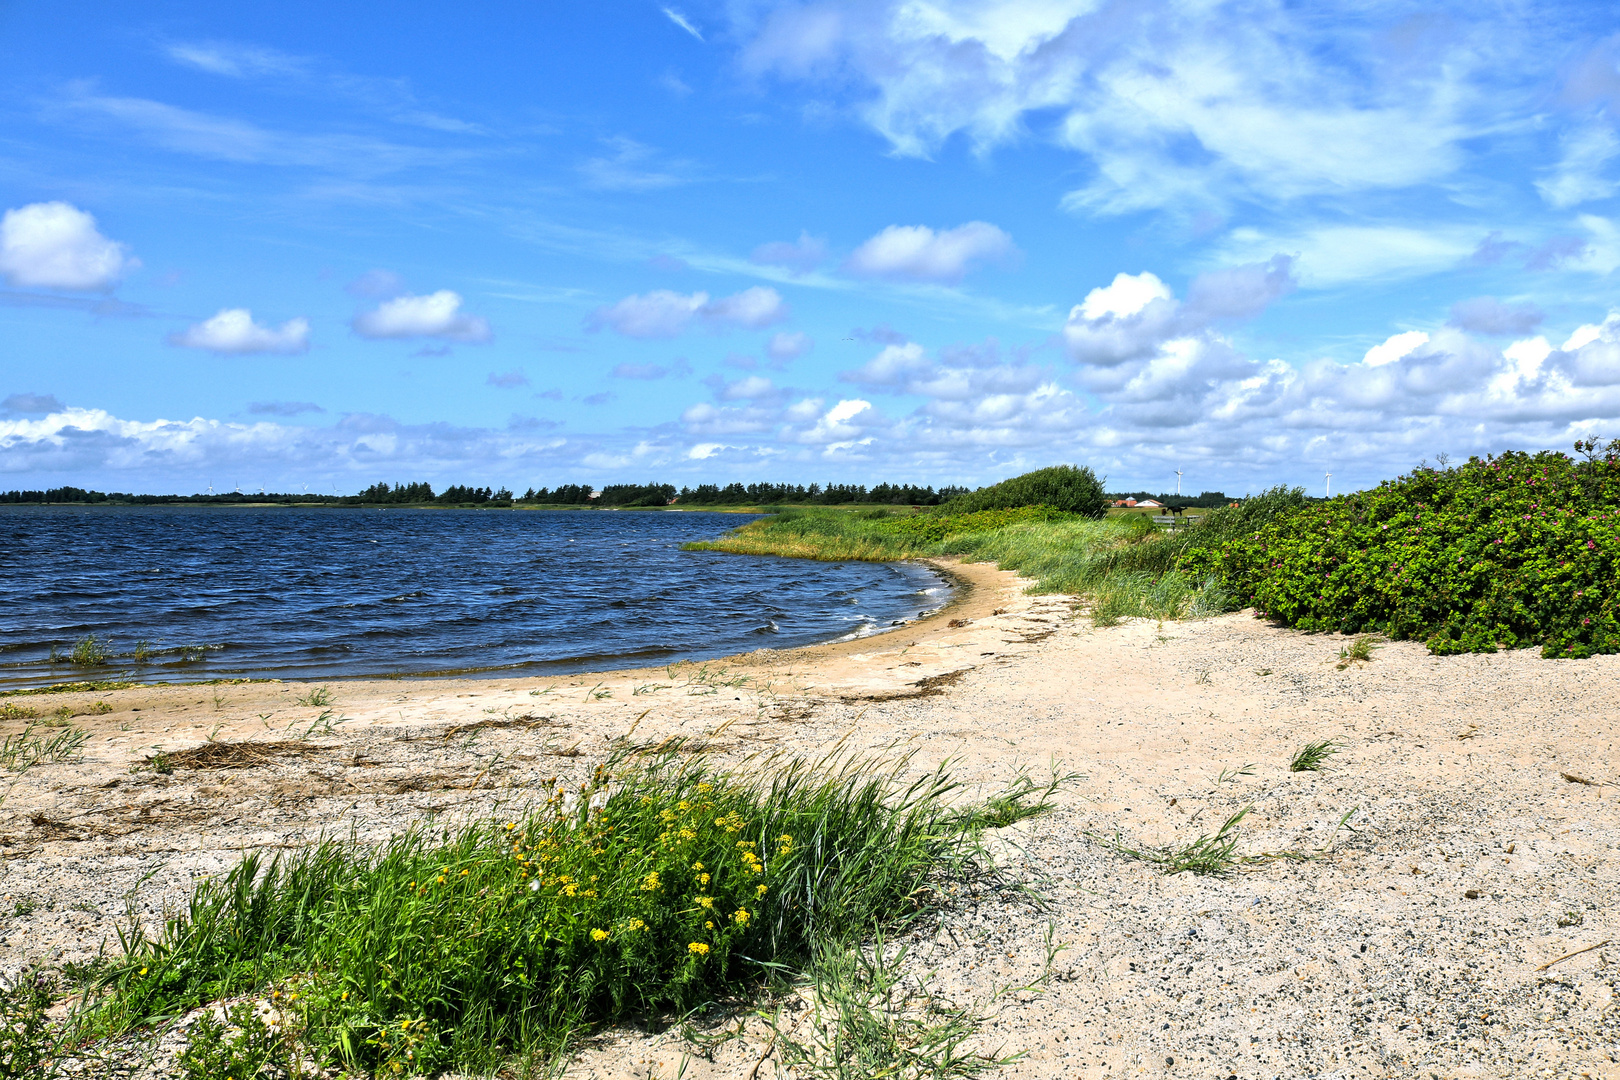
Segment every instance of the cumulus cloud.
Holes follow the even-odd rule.
[[[757,265],[781,266],[798,276],[808,273],[820,265],[827,258],[827,246],[824,240],[812,237],[803,230],[796,242],[776,241],[763,244],[755,248],[749,260]]]
[[[1522,335],[1528,333],[1543,321],[1544,315],[1534,304],[1511,305],[1505,304],[1492,297],[1484,296],[1457,302],[1451,306],[1449,320],[1450,324],[1466,331],[1491,335]]]
[[[1392,335],[1383,342],[1368,349],[1365,354],[1362,362],[1369,367],[1378,367],[1400,361],[1430,341],[1430,335],[1423,331],[1413,330]]]
[[[96,292],[110,291],[128,272],[141,264],[129,254],[127,247],[100,234],[93,216],[67,203],[58,201],[32,204],[6,211],[0,219],[0,274],[13,286]]]
[[[363,337],[374,339],[403,339],[427,337],[472,344],[486,343],[493,339],[489,323],[484,318],[461,313],[462,296],[450,290],[440,290],[428,295],[404,295],[384,302],[375,309],[358,315],[352,322],[353,329]]]
[[[246,411],[251,415],[259,415],[291,417],[309,413],[326,413],[325,409],[317,404],[304,401],[270,401],[266,402],[254,402],[249,404]]]
[[[236,355],[257,354],[295,354],[308,351],[310,323],[304,318],[292,318],[276,328],[255,322],[249,309],[223,309],[212,317],[167,337],[169,344],[179,347],[203,349],[220,354]]]
[[[936,231],[926,226],[889,226],[860,245],[844,263],[844,270],[856,275],[913,281],[953,284],[959,282],[976,264],[987,261],[1005,262],[1018,254],[1009,235],[994,225],[978,220],[951,229]]]
[[[716,330],[735,328],[760,329],[788,318],[788,306],[773,288],[756,286],[712,302],[706,292],[683,294],[668,290],[659,290],[628,296],[614,304],[598,308],[586,318],[586,329],[593,331],[609,329],[624,336],[642,339],[669,339],[683,333],[695,319]]]
[[[53,395],[32,393],[14,393],[0,401],[0,410],[9,415],[42,415],[61,411],[64,407],[63,403]]]
[[[813,340],[804,332],[794,332],[780,331],[773,334],[766,343],[766,355],[774,361],[781,362],[790,361],[806,354],[813,348]]]
[[[489,373],[485,384],[503,389],[513,389],[530,385],[530,380],[521,369],[514,369],[504,373]]]

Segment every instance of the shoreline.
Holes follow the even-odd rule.
[[[929,619],[868,639],[684,665],[538,679],[334,681],[325,704],[306,700],[319,683],[144,687],[104,694],[117,711],[73,720],[91,734],[82,759],[21,772],[0,809],[0,895],[17,908],[0,933],[0,975],[15,976],[29,962],[87,962],[130,910],[150,927],[182,905],[199,878],[229,870],[245,851],[297,851],[328,835],[374,844],[415,826],[494,817],[526,802],[552,778],[575,784],[615,752],[676,745],[726,768],[755,769],[775,755],[814,760],[833,752],[951,767],[965,798],[1000,790],[1019,775],[1071,774],[1052,812],[986,835],[986,858],[1033,893],[973,887],[941,895],[938,919],[915,924],[889,942],[909,949],[905,972],[945,1000],[987,1009],[993,1017],[963,1049],[1027,1054],[988,1075],[1012,1078],[1357,1075],[1396,1077],[1620,1076],[1620,1017],[1620,775],[1615,769],[1617,656],[1550,662],[1530,651],[1433,657],[1417,642],[1387,642],[1369,662],[1338,666],[1339,637],[1284,630],[1242,613],[1183,623],[1136,619],[1102,629],[1077,616],[1073,597],[1026,595],[1016,574],[967,563],[973,590]],[[596,1030],[577,1046],[567,1076],[699,1079],[780,1075],[764,1021],[742,1012],[699,1022],[705,1045],[633,1024]],[[1232,863],[1221,875],[1171,874],[1132,853],[1177,850],[1242,811]],[[1304,743],[1335,742],[1326,771],[1290,772],[1289,760]],[[1048,982],[999,998],[994,990],[1040,979],[1047,933],[1060,946]],[[119,1073],[140,1080],[162,1076],[178,1037],[154,1064]]]
[[[729,663],[738,664],[759,653],[787,656],[809,650],[835,650],[931,625],[939,618],[984,606],[969,604],[969,597],[989,578],[979,571],[963,571],[965,565],[1004,574],[988,564],[968,564],[952,557],[897,560],[925,565],[939,575],[950,590],[950,597],[934,610],[857,637],[842,637],[777,650],[769,647],[701,659],[673,659],[665,663],[596,668],[550,674],[513,668],[500,668],[390,675],[361,674],[283,678],[227,675],[190,681],[146,681],[124,677],[127,673],[109,673],[107,678],[66,680],[41,686],[0,689],[0,699],[77,694],[95,698],[128,690],[252,685],[383,684],[448,682],[455,680],[543,680],[619,674],[650,673],[677,665]],[[77,690],[69,688],[86,683],[126,683],[106,690]],[[546,663],[566,664],[573,662],[565,659]]]

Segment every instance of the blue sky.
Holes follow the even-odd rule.
[[[1433,458],[1620,436],[1620,21],[1611,5],[1171,4],[1049,0],[555,4],[94,4],[0,3],[0,488],[79,485],[133,491],[356,489],[382,479],[545,486],[566,482],[750,480],[981,483],[1057,461],[1090,463],[1118,489],[1210,488],[1236,493],[1281,483],[1361,487]]]

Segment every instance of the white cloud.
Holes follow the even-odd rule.
[[[787,318],[789,308],[773,288],[757,286],[711,302],[707,292],[683,294],[665,289],[627,296],[614,304],[598,308],[587,317],[586,326],[589,330],[610,329],[624,336],[642,339],[665,339],[679,336],[697,318],[714,329],[741,328],[760,329]]]
[[[224,42],[171,43],[164,51],[175,62],[212,74],[235,78],[244,78],[271,75],[300,74],[308,68],[308,62],[304,59],[279,52],[270,48]]]
[[[1599,119],[1564,134],[1562,158],[1548,177],[1536,181],[1535,186],[1547,203],[1560,209],[1608,197],[1620,188],[1620,181],[1605,174],[1607,165],[1620,154],[1620,140],[1607,120]]]
[[[704,319],[717,326],[731,326],[752,329],[761,329],[787,318],[789,309],[776,289],[762,286],[756,286],[704,306],[700,312]]]
[[[1214,248],[1211,257],[1220,262],[1245,262],[1266,258],[1277,252],[1290,252],[1294,259],[1295,275],[1302,284],[1320,289],[1365,280],[1410,278],[1449,270],[1469,259],[1480,248],[1478,227],[1470,225],[1411,226],[1399,224],[1343,225],[1308,225],[1298,230],[1271,231],[1245,227],[1234,229]]]
[[[1392,335],[1385,342],[1367,349],[1362,362],[1369,367],[1377,367],[1397,362],[1410,354],[1430,341],[1430,334],[1415,330]]]
[[[665,6],[660,9],[670,21],[699,41],[703,41],[703,36],[688,18],[682,13],[673,7]]]
[[[952,229],[937,231],[925,226],[889,226],[860,245],[844,263],[845,270],[856,275],[925,282],[956,283],[976,264],[985,261],[1004,261],[1018,254],[1010,236],[994,225],[980,221],[973,221]]]
[[[813,342],[809,335],[801,331],[795,332],[780,331],[773,334],[766,343],[766,354],[774,361],[783,362],[790,361],[808,353],[813,347]]]
[[[1507,104],[1527,114],[1530,102],[1493,91],[1529,29],[1530,15],[1496,15],[1486,23],[1429,36],[1421,53],[1403,57],[1385,34],[1341,31],[1353,8],[1337,16],[1276,5],[1236,9],[1227,3],[1122,5],[1094,0],[985,0],[823,0],[779,8],[761,20],[750,6],[736,8],[745,71],[816,82],[825,94],[846,103],[901,155],[926,157],[961,135],[980,153],[1028,137],[1031,117],[1045,127],[1056,114],[1054,141],[1085,156],[1093,174],[1067,201],[1074,209],[1103,214],[1224,202],[1240,197],[1279,199],[1407,186],[1444,179],[1463,162],[1466,139],[1500,129]]]
[[[168,342],[174,346],[203,349],[222,354],[295,354],[307,351],[309,344],[309,320],[300,317],[289,320],[278,328],[256,323],[249,309],[223,309],[214,316],[183,331],[169,335]]]
[[[428,337],[466,343],[486,343],[493,338],[489,324],[484,318],[461,313],[462,296],[450,290],[440,290],[428,295],[405,295],[384,302],[374,310],[360,314],[352,322],[353,329],[363,337],[374,339],[402,339]]]
[[[1154,274],[1145,271],[1135,276],[1120,272],[1109,286],[1095,288],[1089,292],[1078,309],[1080,317],[1090,322],[1108,318],[1123,318],[1138,315],[1154,300],[1169,300],[1172,296],[1170,289]]]
[[[128,254],[127,247],[100,234],[93,216],[62,201],[31,204],[7,211],[0,219],[0,274],[13,286],[86,291],[110,291],[127,272],[141,264]]]

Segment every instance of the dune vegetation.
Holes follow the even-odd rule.
[[[1592,440],[1577,444],[1579,455],[1508,453],[1441,467],[1424,466],[1372,489],[1324,500],[1307,498],[1301,489],[1282,487],[1205,514],[1193,527],[1159,531],[1143,516],[1102,518],[1100,487],[1089,470],[1063,467],[1017,477],[920,512],[796,511],[762,518],[697,549],[831,559],[897,559],[950,556],[993,563],[1033,579],[1032,592],[1073,594],[1087,600],[1094,620],[1105,625],[1126,617],[1179,618],[1245,608],[1297,629],[1422,640],[1436,654],[1537,646],[1545,656],[1577,658],[1620,649],[1620,448]]]

